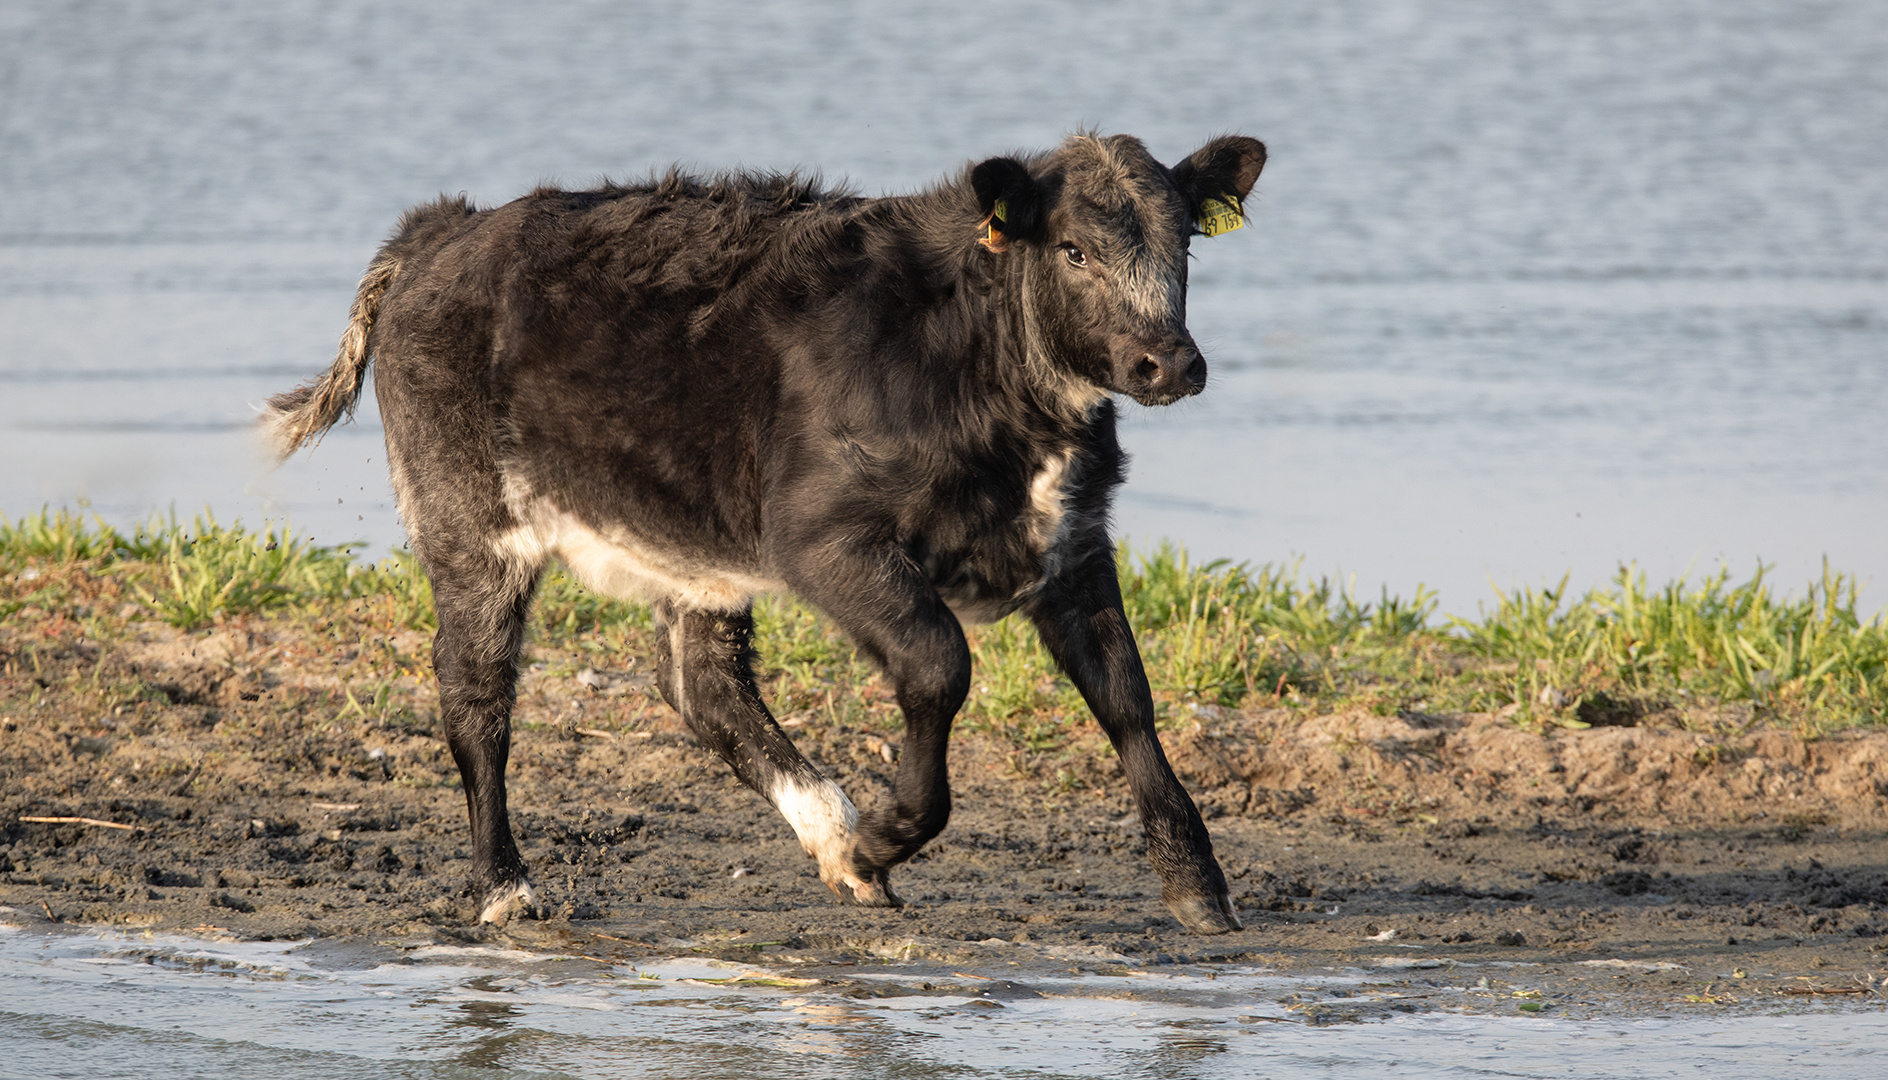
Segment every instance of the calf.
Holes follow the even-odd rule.
[[[1080,135],[1041,156],[991,158],[918,195],[868,199],[778,174],[681,175],[582,192],[543,189],[492,210],[447,198],[409,212],[366,270],[336,362],[319,380],[270,399],[263,422],[284,458],[351,412],[372,358],[394,489],[414,550],[432,581],[439,621],[434,657],[445,734],[463,778],[473,840],[472,886],[487,921],[534,900],[508,821],[504,777],[523,628],[537,581],[550,558],[602,594],[651,601],[659,624],[659,689],[695,734],[787,819],[830,889],[854,904],[898,906],[887,874],[943,829],[950,811],[946,737],[972,681],[962,624],[1022,612],[1090,706],[1121,758],[1169,909],[1192,931],[1217,934],[1241,926],[1202,820],[1159,746],[1149,684],[1122,606],[1108,521],[1111,492],[1125,478],[1113,394],[1160,406],[1202,391],[1207,367],[1184,322],[1190,236],[1236,226],[1266,154],[1253,138],[1220,137],[1169,169],[1132,137]],[[798,752],[770,714],[753,676],[753,595],[786,589],[823,611],[886,675],[905,718],[906,736],[890,797],[865,814]]]

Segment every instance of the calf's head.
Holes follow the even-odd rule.
[[[1267,151],[1259,141],[1238,135],[1216,138],[1169,170],[1134,137],[1077,135],[1049,154],[1028,164],[1007,157],[985,160],[972,170],[971,181],[985,219],[982,245],[1009,263],[1005,276],[1019,291],[1032,365],[1044,365],[1051,377],[1133,397],[1144,405],[1164,405],[1200,392],[1206,384],[1206,361],[1185,327],[1188,243],[1208,219],[1237,213],[1264,165]]]

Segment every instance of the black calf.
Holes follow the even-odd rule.
[[[465,782],[483,919],[497,919],[532,896],[506,817],[504,775],[523,621],[539,574],[552,557],[600,592],[654,601],[662,626],[660,689],[696,734],[785,816],[835,892],[862,905],[897,905],[887,874],[943,829],[951,809],[946,756],[949,728],[969,689],[970,659],[959,621],[1025,612],[1095,712],[1124,763],[1169,908],[1199,933],[1239,926],[1202,820],[1168,765],[1155,734],[1151,694],[1121,602],[1107,523],[1110,493],[1124,478],[1112,393],[1157,406],[1203,390],[1207,367],[1184,324],[1189,236],[1234,227],[1266,154],[1251,138],[1218,138],[1170,170],[1130,137],[1078,136],[1040,157],[989,159],[939,187],[911,196],[866,200],[780,176],[667,177],[649,184],[578,192],[544,190],[490,211],[450,199],[411,211],[365,275],[336,364],[316,382],[270,400],[267,424],[285,456],[350,411],[372,358],[394,485],[414,549],[433,580],[440,622],[435,657],[446,733]],[[784,588],[822,609],[886,674],[907,720],[904,751],[889,802],[866,816],[799,754],[769,714],[752,677],[751,596]]]

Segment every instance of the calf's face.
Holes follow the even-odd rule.
[[[1204,215],[1245,198],[1263,167],[1266,149],[1255,139],[1233,136],[1213,140],[1171,170],[1155,160],[1138,140],[1128,136],[1074,136],[1032,171],[1010,158],[991,159],[973,169],[972,180],[990,224],[985,246],[1015,261],[1033,362],[1046,364],[1058,378],[1129,396],[1144,405],[1164,405],[1200,392],[1206,384],[1207,364],[1185,325],[1188,246]]]

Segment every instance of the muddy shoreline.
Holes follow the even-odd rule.
[[[947,832],[894,878],[909,907],[890,912],[838,906],[779,817],[694,743],[633,667],[606,672],[589,657],[539,654],[525,681],[511,769],[514,819],[541,898],[539,917],[481,928],[460,888],[467,836],[457,776],[432,726],[424,674],[397,665],[417,651],[416,635],[390,631],[377,645],[406,676],[368,698],[317,634],[262,624],[183,634],[150,624],[120,643],[65,640],[10,665],[0,703],[0,900],[15,923],[389,943],[440,941],[508,943],[613,961],[679,951],[830,973],[897,960],[940,967],[1113,971],[1162,965],[1259,964],[1286,972],[1362,971],[1406,987],[1482,978],[1491,1008],[1515,1008],[1507,986],[1560,1009],[1603,998],[1611,1009],[1879,1003],[1888,952],[1888,734],[1805,741],[1775,729],[1738,732],[1734,716],[1707,733],[1652,726],[1527,730],[1498,715],[1307,715],[1289,710],[1186,710],[1163,736],[1177,769],[1203,808],[1247,929],[1217,938],[1190,936],[1164,911],[1117,768],[1092,730],[1046,755],[973,734],[952,747],[957,809]],[[807,710],[784,718],[802,748],[865,806],[882,792],[897,754],[896,731],[867,688],[865,710]],[[379,662],[363,644],[348,661]]]

